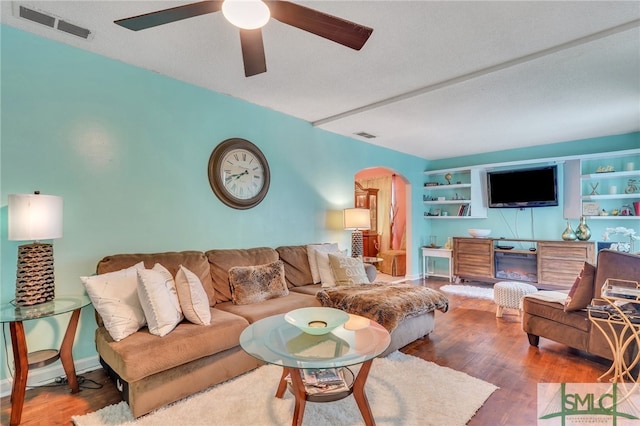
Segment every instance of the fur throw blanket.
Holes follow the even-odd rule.
[[[402,320],[439,309],[445,313],[448,309],[448,299],[439,292],[425,287],[408,284],[391,285],[387,284],[365,284],[356,286],[342,286],[326,288],[318,292],[316,296],[324,307],[330,307],[340,309],[349,313],[362,316],[378,322],[391,333]]]

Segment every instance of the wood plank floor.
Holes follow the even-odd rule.
[[[428,337],[414,342],[403,348],[402,352],[458,370],[492,383],[500,387],[470,421],[468,425],[536,425],[536,404],[537,382],[592,382],[608,368],[608,361],[593,357],[542,338],[539,348],[531,347],[522,329],[517,311],[505,309],[505,316],[500,319],[495,317],[495,305],[490,301],[447,294],[450,301],[450,310],[446,313],[436,312],[436,330]],[[69,425],[71,416],[87,413],[121,401],[114,385],[101,369],[82,375],[102,385],[101,389],[82,389],[80,393],[72,395],[66,386],[46,387],[28,390],[22,417],[22,425]],[[0,399],[0,421],[1,425],[9,425],[10,411],[10,397]],[[446,282],[434,278],[420,282],[429,287],[437,289]],[[96,386],[86,380],[82,387]]]

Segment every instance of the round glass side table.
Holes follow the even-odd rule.
[[[329,402],[344,398],[352,394],[367,426],[376,425],[365,392],[365,384],[374,358],[383,353],[390,343],[390,336],[388,331],[378,323],[360,316],[349,314],[350,320],[343,325],[324,335],[311,335],[303,332],[286,321],[283,315],[276,315],[259,320],[251,324],[241,333],[240,342],[242,349],[250,355],[267,363],[283,367],[283,372],[276,391],[276,397],[282,398],[287,387],[287,375],[291,380],[291,390],[295,398],[295,404],[292,425],[301,425],[306,401],[321,402]],[[361,364],[357,375],[348,372],[345,378],[349,391],[331,395],[307,394],[300,372],[303,369],[328,369],[348,367]]]
[[[77,393],[79,389],[72,354],[72,349],[80,314],[82,308],[92,303],[87,295],[78,296],[59,296],[51,301],[36,305],[23,307],[15,305],[14,301],[0,304],[0,323],[9,323],[15,370],[15,375],[12,387],[11,398],[12,404],[10,422],[11,426],[20,424],[24,401],[28,372],[29,368],[37,368],[42,367],[60,359],[72,393]],[[71,312],[72,313],[59,350],[49,349],[28,353],[23,322],[29,320],[36,320],[63,314]]]

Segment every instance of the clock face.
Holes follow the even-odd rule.
[[[252,143],[243,139],[235,138],[226,140],[215,148],[210,157],[208,171],[210,184],[214,192],[222,202],[233,208],[240,209],[247,209],[253,207],[263,200],[268,190],[270,181],[270,172],[266,159],[260,150]]]
[[[264,185],[264,169],[261,162],[252,152],[245,149],[233,149],[223,156],[220,172],[224,188],[229,194],[239,199],[247,200],[256,196],[260,191]]]

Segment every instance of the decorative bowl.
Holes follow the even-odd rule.
[[[315,335],[320,335],[327,334],[337,327],[343,324],[349,320],[349,315],[345,312],[338,309],[323,307],[307,307],[293,310],[284,315],[285,320],[305,333]]]
[[[489,236],[491,232],[491,229],[468,229],[468,232],[472,237],[477,238],[481,238]]]

